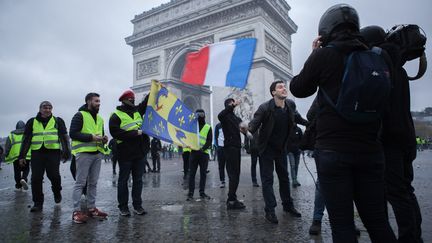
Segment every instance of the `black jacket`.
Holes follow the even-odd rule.
[[[34,119],[39,120],[45,128],[52,116],[43,119],[40,113],[38,113],[37,116],[28,120],[25,127],[22,145],[20,151],[19,159],[25,159],[27,153],[30,148],[33,135],[33,125]],[[61,154],[63,160],[68,160],[71,156],[70,154],[69,139],[67,135],[67,130],[64,122],[62,118],[56,116],[56,122],[55,126],[57,127],[58,131],[58,136],[61,144],[60,148]],[[49,150],[42,146],[38,151],[43,152]]]
[[[410,110],[410,89],[408,76],[403,66],[405,62],[402,58],[399,47],[390,43],[386,43],[380,46],[390,55],[393,64],[392,81],[392,85],[389,110],[384,117],[383,121],[382,140],[384,147],[390,147],[405,150],[416,150],[416,145],[415,130]]]
[[[117,145],[118,157],[118,161],[127,161],[139,159],[144,158],[148,152],[150,147],[150,140],[147,134],[138,135],[138,131],[127,131],[120,128],[121,121],[119,117],[114,113],[110,116],[109,125],[109,129],[112,137],[123,142]],[[146,110],[148,99],[147,95],[144,100],[137,106],[128,106],[123,104],[117,107],[117,109],[126,113],[132,118],[133,118],[136,111],[140,113],[142,117]]]
[[[91,134],[87,134],[81,133],[81,130],[83,126],[83,117],[80,111],[86,111],[90,113],[95,121],[96,122],[97,113],[92,111],[88,110],[87,105],[84,105],[79,108],[79,112],[77,112],[74,116],[71,121],[70,130],[69,135],[70,133],[70,138],[76,140],[83,142],[90,142],[93,140],[93,136]],[[102,131],[102,136],[106,134]]]
[[[296,153],[298,153],[300,148],[299,149],[300,144],[303,134],[302,130],[297,126],[294,126],[288,138],[287,147],[287,152]]]
[[[221,146],[223,149],[223,145],[220,145],[218,140],[221,133],[220,134],[220,129],[222,129],[222,125],[220,124],[222,123],[218,123],[215,127],[215,136],[214,134],[215,139],[213,140],[215,140],[215,144],[216,148],[220,148]],[[223,134],[223,130],[222,130],[222,134]]]
[[[203,152],[204,151],[211,148],[212,144],[213,135],[212,133],[212,129],[211,126],[207,135],[205,144],[203,145],[199,151]],[[199,128],[200,132],[201,130],[206,123],[204,122],[199,121]],[[192,151],[194,151],[193,149]]]
[[[268,142],[273,130],[274,124],[275,123],[273,113],[276,107],[274,99],[270,99],[270,100],[260,105],[258,109],[254,114],[253,120],[249,122],[249,131],[253,134],[258,131],[259,132],[258,139],[258,146],[260,154],[264,152],[267,147]],[[287,109],[289,114],[289,122],[285,125],[287,125],[287,131],[291,131],[294,123],[294,112],[292,109],[292,103],[290,106],[290,102],[287,98],[285,101],[285,109]],[[286,148],[286,144],[289,134],[287,134],[284,143],[283,148]]]
[[[330,43],[338,48],[320,48],[315,50],[309,57],[300,73],[294,77],[290,84],[290,89],[293,95],[300,98],[311,96],[317,91],[318,87],[324,88],[332,100],[336,102],[341,84],[344,70],[344,57],[353,51],[368,49],[356,36],[345,35]],[[378,135],[381,123],[377,121],[365,124],[352,124],[340,117],[332,107],[318,94],[319,113],[316,123],[316,131],[317,131],[315,147],[319,149],[336,151],[341,152],[377,152],[382,150]]]
[[[158,152],[162,150],[162,148],[161,141],[159,139],[155,138],[154,137],[151,141],[151,154],[154,155],[158,153]]]
[[[240,134],[239,125],[242,121],[240,118],[235,115],[233,111],[235,107],[231,106],[228,106],[218,114],[218,118],[221,123],[224,136],[224,148],[231,147],[241,148],[241,138]]]

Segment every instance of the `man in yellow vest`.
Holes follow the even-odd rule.
[[[19,120],[16,125],[16,130],[12,131],[6,141],[5,148],[5,157],[6,157],[5,161],[10,164],[13,163],[14,169],[15,189],[18,191],[24,190],[24,192],[28,190],[27,178],[29,173],[30,167],[29,168],[30,162],[30,155],[31,155],[30,151],[27,153],[25,165],[21,166],[19,163],[18,158],[22,142],[25,125],[24,121]]]
[[[19,156],[19,161],[22,166],[26,164],[26,157],[29,150],[31,150],[31,168],[32,174],[31,178],[32,194],[34,205],[29,212],[39,212],[43,209],[44,196],[42,187],[42,183],[45,171],[51,183],[55,203],[60,203],[62,199],[61,192],[61,179],[59,169],[61,159],[67,161],[70,157],[70,152],[67,131],[64,121],[59,117],[54,117],[52,114],[53,105],[48,101],[41,102],[37,116],[28,120],[25,127],[23,141]]]
[[[199,191],[201,199],[211,199],[205,192],[206,177],[208,165],[210,150],[211,145],[212,147],[212,130],[210,125],[205,122],[205,112],[201,109],[197,109],[196,114],[198,118],[199,130],[199,140],[200,150],[192,150],[190,154],[189,163],[189,191],[187,199],[189,201],[193,200],[193,196],[195,187],[195,176],[197,171],[198,165],[200,168],[200,176]]]
[[[73,206],[74,210],[72,217],[73,221],[78,224],[85,223],[89,217],[101,219],[106,219],[107,214],[95,207],[96,198],[97,184],[101,167],[101,161],[104,156],[105,149],[104,146],[108,141],[108,137],[104,134],[104,122],[101,116],[98,115],[100,104],[100,95],[96,93],[88,93],[85,98],[85,104],[79,108],[79,110],[72,119],[70,129],[70,136],[72,140],[72,153],[75,157],[76,161],[76,179],[72,195]],[[87,192],[86,194],[88,213],[84,213],[81,209],[80,201],[83,190],[87,183]]]
[[[135,106],[135,95],[132,90],[127,90],[120,96],[119,101],[123,103],[114,111],[110,118],[109,125],[109,129],[112,136],[117,142],[117,148],[119,169],[118,188],[117,196],[120,210],[120,215],[125,216],[130,216],[128,204],[129,195],[128,184],[128,180],[131,173],[133,178],[132,189],[132,203],[135,215],[143,215],[147,213],[142,206],[142,197],[141,199],[143,181],[142,180],[146,157],[150,147],[150,141],[148,135],[144,134],[141,129],[142,121],[142,117],[145,113],[148,99],[148,94],[145,98],[138,106]]]

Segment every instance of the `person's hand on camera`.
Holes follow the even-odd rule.
[[[321,36],[319,36],[313,41],[312,45],[312,49],[314,50],[320,48],[322,45]]]

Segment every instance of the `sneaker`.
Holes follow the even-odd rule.
[[[88,219],[88,216],[83,213],[84,212],[78,211],[74,211],[72,217],[73,222],[79,224],[86,223]]]
[[[58,192],[54,192],[54,200],[56,204],[57,204],[61,203],[62,199],[62,196],[60,191]]]
[[[203,192],[201,193],[200,194],[201,199],[205,199],[209,200],[212,198]]]
[[[309,234],[312,235],[319,235],[321,232],[321,221],[319,220],[313,220],[311,227],[310,225]]]
[[[288,207],[283,209],[284,211],[289,213],[291,216],[296,217],[301,217],[301,213],[299,212],[292,206],[293,207],[289,207],[288,209]]]
[[[14,191],[17,192],[23,191],[22,190],[21,186],[20,188],[15,187]]]
[[[23,190],[27,191],[28,190],[28,186],[27,182],[23,179],[22,180],[21,178],[20,183],[22,186]]]
[[[133,212],[138,215],[144,215],[148,213],[140,206],[135,208],[134,208]]]
[[[42,205],[39,205],[35,204],[30,210],[30,212],[41,212],[43,208]]]
[[[244,209],[246,206],[241,202],[237,200],[235,201],[228,201],[227,204],[227,210],[233,210]]]
[[[120,215],[123,216],[130,216],[131,214],[128,207],[124,207],[126,208],[120,208]]]
[[[92,208],[91,210],[90,208],[87,215],[90,217],[101,219],[107,219],[105,218],[109,215],[106,213],[101,211],[97,208]]]
[[[193,199],[193,195],[192,194],[188,194],[187,197],[186,201],[187,200],[188,201],[192,201]]]
[[[220,188],[225,188],[225,184],[226,185],[224,181],[222,181],[220,185]]]
[[[301,186],[301,185],[297,180],[293,180],[292,186],[295,188],[299,186]]]
[[[253,182],[253,187],[259,187],[259,184],[257,182]]]
[[[275,214],[275,213],[266,212],[265,215],[265,219],[271,223],[274,224],[278,224],[278,220]]]

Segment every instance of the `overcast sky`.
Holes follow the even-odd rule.
[[[126,0],[118,1],[94,0],[90,1],[80,0],[61,1],[55,0],[0,0],[0,136],[7,136],[19,119],[26,120],[36,115],[39,103],[43,100],[50,100],[54,107],[53,113],[65,120],[68,127],[72,116],[83,103],[85,94],[91,91],[101,93],[101,113],[107,122],[109,115],[118,103],[117,99],[121,92],[133,84],[132,48],[125,43],[124,38],[132,34],[133,26],[130,21],[134,16],[168,1],[169,0]],[[409,23],[419,24],[428,35],[432,33],[432,18],[430,14],[432,7],[432,0],[415,0],[411,1],[393,0],[374,1],[370,0],[354,1],[344,1],[356,8],[360,16],[361,26],[380,25],[386,29],[396,24]],[[287,3],[291,6],[290,16],[298,26],[298,32],[293,35],[292,53],[294,73],[298,73],[311,50],[311,42],[316,36],[319,18],[326,9],[340,1],[326,0],[291,0]],[[423,78],[411,84],[412,98],[412,110],[422,110],[427,106],[432,106],[430,96],[432,72],[429,70]],[[310,99],[296,99],[301,114],[305,114],[310,103]],[[410,75],[415,75],[417,62],[408,66]],[[431,39],[427,46],[427,56],[431,57]]]

